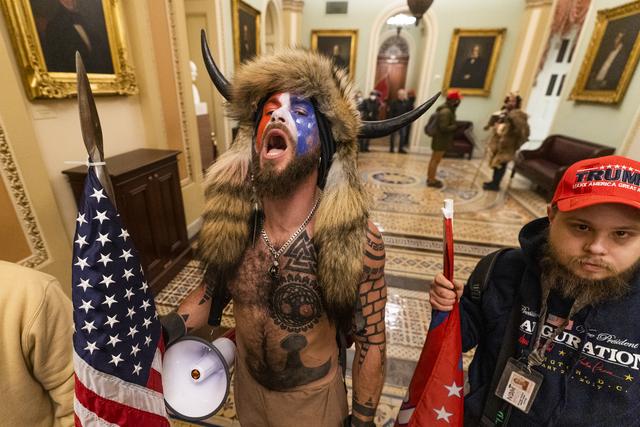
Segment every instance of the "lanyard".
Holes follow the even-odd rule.
[[[541,365],[545,361],[546,357],[545,352],[547,348],[564,330],[575,313],[584,307],[587,304],[581,303],[577,304],[574,302],[571,307],[570,312],[561,324],[555,328],[551,336],[547,338],[543,345],[541,347],[542,332],[547,316],[548,306],[547,301],[550,291],[545,289],[540,314],[536,327],[536,336],[533,349],[527,356],[527,365],[530,370],[532,367]]]

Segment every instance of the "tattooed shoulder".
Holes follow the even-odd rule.
[[[384,244],[381,233],[373,222],[369,221],[367,225],[366,236],[365,258],[364,260],[365,274],[369,268],[369,270],[376,269],[380,270],[384,267],[385,257],[385,251]]]

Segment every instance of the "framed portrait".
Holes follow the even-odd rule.
[[[498,58],[506,31],[505,27],[497,29],[477,29],[472,30],[454,29],[450,46],[444,81],[444,90],[457,89],[464,95],[489,96]]]
[[[75,52],[81,53],[94,94],[120,94],[125,95],[138,93],[135,76],[129,63],[124,41],[124,31],[119,0],[0,0],[28,98],[62,98],[72,96],[77,93],[76,85]]]
[[[232,10],[234,41],[235,62],[236,66],[256,56],[260,53],[260,41],[259,37],[260,31],[260,12],[247,4],[240,0],[232,0]]]
[[[617,103],[622,100],[635,70],[640,56],[640,1],[635,1],[615,8],[598,11],[595,28],[573,89],[570,98],[575,100],[605,103]]]
[[[356,51],[357,44],[358,30],[312,30],[311,41],[311,48],[328,57],[333,61],[336,66],[346,69],[353,80],[355,73]]]

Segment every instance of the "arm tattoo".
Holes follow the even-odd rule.
[[[384,319],[386,300],[386,288],[384,280],[384,245],[380,234],[367,229],[367,246],[365,252],[365,263],[363,273],[363,279],[359,286],[359,300],[356,324],[358,328],[355,332],[355,336],[361,345],[357,360],[361,367],[371,345],[379,346],[380,351],[384,353],[385,344]]]
[[[206,266],[203,278],[203,282],[205,290],[203,295],[201,299],[197,305],[201,305],[206,303],[212,299],[216,285],[216,274],[210,266]]]
[[[208,301],[212,299],[214,288],[213,284],[205,283],[205,291],[201,299],[198,304],[199,305],[205,304]]]
[[[357,401],[357,396],[354,394],[352,405],[351,427],[375,427],[374,421],[362,421],[357,415],[367,419],[375,417],[376,409],[376,404],[375,406],[370,398],[366,404],[362,404]]]

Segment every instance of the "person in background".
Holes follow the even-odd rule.
[[[389,105],[389,118],[397,117],[407,112],[412,110],[412,105],[408,98],[405,89],[399,89],[397,93],[397,98],[391,101]],[[398,152],[405,154],[407,153],[405,145],[408,140],[408,127],[406,126],[401,128],[397,131],[390,135],[390,152],[394,152],[396,136],[398,139]]]
[[[428,166],[427,183],[427,187],[439,188],[443,188],[443,181],[436,179],[437,169],[445,153],[449,148],[453,140],[453,137],[457,126],[456,121],[456,111],[461,101],[462,97],[458,90],[450,90],[447,95],[445,102],[437,108],[435,114],[437,115],[436,124],[436,129],[431,143],[432,155]]]
[[[501,114],[495,122],[489,142],[488,147],[490,155],[489,164],[493,171],[493,176],[492,180],[484,183],[483,188],[489,191],[500,191],[500,183],[506,171],[507,164],[515,158],[515,154],[519,147],[528,140],[530,129],[527,121],[528,115],[521,110],[522,99],[518,94],[511,93],[505,99],[504,106]]]
[[[415,104],[416,98],[415,90],[411,89],[410,88],[407,92],[407,97],[409,105],[409,111],[413,110],[415,108]],[[411,134],[411,130],[413,125],[413,122],[406,127],[407,131],[405,133],[405,137],[404,141],[401,142],[401,146],[406,148],[409,144],[409,135]]]
[[[370,92],[369,97],[365,99],[358,105],[358,109],[360,113],[361,119],[364,121],[373,121],[378,120],[379,102],[378,98],[379,92],[374,90]],[[362,152],[368,152],[370,151],[369,147],[370,139],[359,139],[359,150]]]
[[[8,426],[27,426],[32,427],[73,426],[74,381],[72,339],[73,332],[72,305],[55,278],[46,274],[5,261],[0,261],[0,357],[0,369],[2,396],[0,400],[0,424]]]
[[[459,297],[463,351],[476,350],[468,372],[470,390],[465,396],[465,425],[494,425],[499,416],[501,426],[637,426],[640,409],[640,330],[638,326],[640,298],[640,162],[620,155],[577,161],[566,170],[547,209],[547,217],[535,219],[523,227],[519,235],[520,246],[489,255],[480,261],[464,288],[461,283],[448,281],[440,272],[434,279],[429,292],[432,309],[449,312]],[[506,387],[500,388],[499,378],[506,378]],[[533,402],[526,412],[526,402]],[[522,365],[523,371],[512,370]]]

